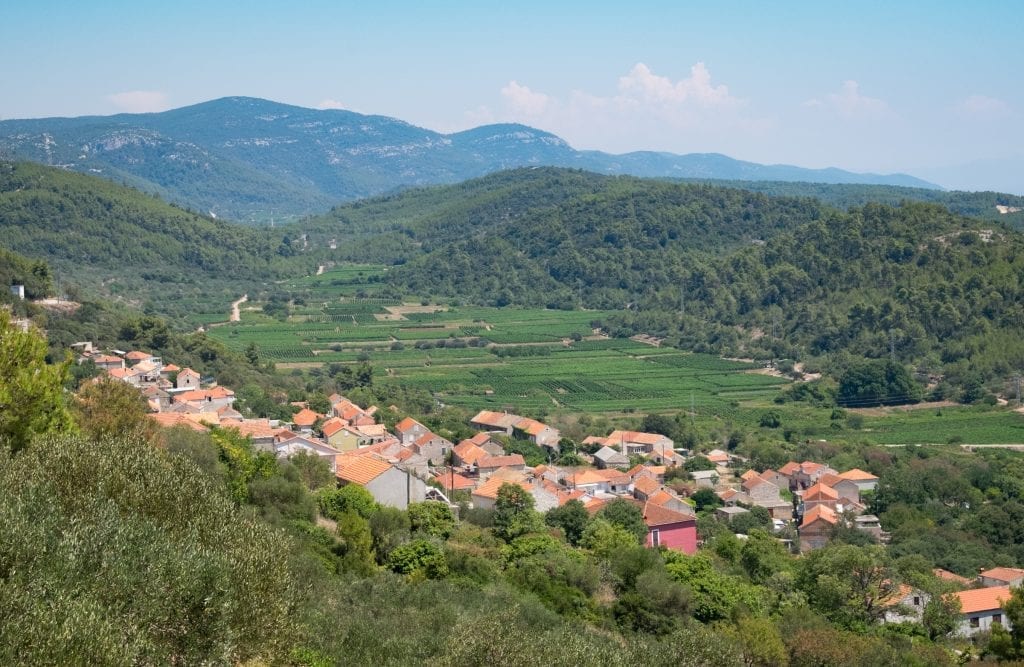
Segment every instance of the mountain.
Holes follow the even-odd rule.
[[[715,154],[676,155],[668,153],[640,152],[621,155],[576,150],[555,135],[518,124],[489,125],[447,135],[420,128],[396,119],[338,110],[316,110],[245,97],[230,97],[159,113],[1,121],[0,126],[0,156],[39,162],[95,174],[129,184],[195,210],[243,221],[283,220],[323,211],[333,204],[414,186],[452,183],[504,169],[532,165],[572,167],[608,174],[685,178],[811,181],[833,183],[872,183],[934,188],[938,187],[907,175],[855,174],[837,169],[814,170],[784,165],[758,165]]]

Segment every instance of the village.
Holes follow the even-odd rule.
[[[794,554],[805,554],[825,546],[838,528],[863,531],[884,545],[889,536],[867,506],[879,478],[861,469],[838,471],[815,461],[789,462],[778,469],[750,469],[745,459],[720,449],[697,453],[676,447],[673,440],[661,434],[619,430],[584,438],[577,453],[586,465],[560,466],[552,463],[528,466],[522,454],[505,451],[510,440],[529,441],[557,458],[562,440],[559,430],[538,420],[506,412],[480,411],[468,423],[478,433],[455,444],[410,416],[403,418],[390,429],[378,421],[378,406],[362,407],[337,393],[329,397],[330,411],[321,415],[300,402],[290,421],[247,418],[234,408],[235,392],[191,369],[178,367],[144,351],[96,351],[87,343],[78,345],[79,363],[89,359],[104,375],[135,387],[147,403],[150,419],[163,428],[181,426],[199,431],[229,428],[250,439],[254,448],[283,459],[302,453],[323,459],[341,486],[352,484],[365,488],[380,505],[401,509],[429,500],[447,503],[457,514],[461,507],[493,509],[502,485],[517,485],[533,498],[536,509],[542,513],[578,499],[592,516],[612,500],[623,499],[639,507],[647,528],[646,545],[695,555],[699,547],[697,499],[714,494],[713,518],[727,524],[753,512],[770,517],[772,533]],[[958,635],[966,638],[1006,623],[1004,607],[1012,587],[1024,585],[1024,569],[996,567],[969,579],[936,567],[933,574],[955,588],[962,613]],[[885,622],[920,621],[930,594],[903,584],[886,602]],[[695,459],[711,465],[688,466]]]

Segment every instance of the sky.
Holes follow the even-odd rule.
[[[307,107],[340,108],[395,117],[445,133],[493,122],[520,122],[557,134],[579,150],[713,152],[755,162],[915,175],[947,187],[1024,193],[1024,4],[1021,0],[833,2],[644,1],[396,2],[149,1],[9,0],[0,22],[0,119],[158,111],[231,95],[248,95]]]

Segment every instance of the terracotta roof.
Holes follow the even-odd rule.
[[[623,443],[653,445],[668,438],[660,434],[641,432],[614,430],[605,440],[607,444],[619,444]]]
[[[587,469],[567,476],[576,486],[598,484],[604,483],[608,481],[606,477],[595,470]]]
[[[123,362],[123,359],[120,357],[112,355],[100,355],[93,358],[94,364],[106,364],[115,363],[119,364]]]
[[[747,480],[742,483],[742,488],[747,491],[748,491],[760,485],[764,484],[768,484],[774,487],[776,486],[768,481],[758,476]]]
[[[545,424],[536,420],[524,418],[518,421],[514,424],[514,428],[530,435],[536,436],[549,427]]]
[[[138,351],[129,351],[125,356],[126,359],[131,360],[143,360],[148,359],[152,357],[152,355],[144,352]]]
[[[717,494],[723,500],[728,500],[735,496],[739,493],[736,489],[728,488],[723,491]]]
[[[486,451],[474,443],[470,440],[464,440],[452,449],[456,456],[466,464],[471,465],[481,460],[490,456]]]
[[[819,520],[822,520],[833,525],[837,523],[838,517],[836,513],[826,505],[817,505],[807,512],[804,516],[800,528],[803,528]]]
[[[936,577],[943,580],[963,585],[971,585],[971,580],[944,569],[940,568],[936,568],[932,570]]]
[[[517,415],[484,410],[480,412],[471,419],[471,423],[482,424],[492,427],[504,430],[512,426],[522,418]]]
[[[602,499],[595,498],[585,503],[585,508],[591,516],[595,515],[601,508],[610,501]]]
[[[824,465],[816,462],[806,461],[800,464],[800,470],[806,474],[812,474],[825,467]]]
[[[790,461],[783,466],[779,469],[779,473],[785,476],[791,476],[800,469],[800,465],[798,463]]]
[[[515,484],[521,487],[528,492],[531,491],[530,485],[520,480],[510,480],[498,477],[492,477],[471,493],[475,496],[492,499],[496,499],[500,488],[504,484]]]
[[[314,411],[308,408],[304,408],[294,414],[291,421],[298,426],[312,426],[320,417],[320,415]]]
[[[694,517],[653,503],[649,501],[643,506],[643,517],[646,524],[649,528],[678,523],[694,521]]]
[[[823,484],[826,486],[831,487],[840,482],[844,481],[843,477],[830,473],[825,473],[818,478],[818,483]]]
[[[419,422],[414,419],[410,417],[406,417],[395,425],[395,430],[399,432],[403,432],[409,430],[411,430],[417,426],[423,426]]]
[[[839,493],[829,486],[820,482],[815,484],[806,490],[803,495],[803,500],[837,500],[839,497]]]
[[[216,399],[234,397],[234,392],[222,386],[218,386],[208,389],[199,389],[182,392],[174,395],[175,401],[205,401],[209,399]]]
[[[333,417],[326,420],[322,425],[321,429],[324,436],[329,438],[341,430],[348,425],[346,421],[338,417]]]
[[[173,364],[168,364],[163,366],[162,372],[166,373],[177,372],[181,370],[177,365]]]
[[[595,471],[606,479],[611,483],[617,485],[627,485],[632,482],[632,480],[629,475],[613,468]]]
[[[1024,577],[1024,569],[1004,567],[997,567],[981,572],[979,576],[1009,582]]]
[[[444,438],[433,433],[434,432],[427,431],[427,432],[415,440],[413,444],[417,446],[421,446],[429,444],[432,440],[441,440],[447,442]]]
[[[458,473],[446,472],[435,475],[434,479],[443,486],[446,490],[461,490],[474,488],[475,484],[474,481]]]
[[[661,485],[657,480],[647,476],[639,476],[634,482],[634,489],[646,495],[651,495],[660,489]]]
[[[229,428],[238,430],[241,435],[249,436],[255,438],[259,438],[274,437],[284,429],[275,428],[270,425],[269,420],[263,419],[256,419],[254,420],[245,420],[230,424]]]
[[[760,478],[760,474],[755,471],[751,469],[743,473],[740,477],[744,482],[753,478]]]
[[[204,432],[209,430],[209,428],[196,420],[189,418],[193,416],[180,413],[158,413],[147,415],[161,426],[168,428],[181,425],[191,428],[197,431]]]
[[[728,462],[730,456],[725,452],[717,449],[711,451],[704,455],[709,461],[716,463]]]
[[[960,600],[962,614],[968,614],[1001,609],[1003,604],[1011,598],[1010,586],[998,586],[957,592],[953,594]]]
[[[366,485],[392,468],[390,464],[371,456],[341,456],[336,457],[336,474],[339,479],[361,485]]]
[[[197,377],[200,377],[199,373],[195,371],[188,367],[186,367],[179,372],[179,377],[183,375],[193,375]]]
[[[855,468],[842,473],[838,476],[844,479],[848,479],[854,481],[867,481],[878,480],[879,478],[865,471]]]
[[[468,439],[476,445],[483,445],[491,440],[491,435],[485,432],[481,432],[474,435],[474,436]]]
[[[525,461],[522,455],[518,454],[500,456],[490,456],[480,459],[477,464],[479,468],[498,468],[510,466],[521,466],[525,465]]]
[[[595,444],[603,446],[607,445],[606,444],[606,438],[598,436],[588,436],[580,443],[583,445],[588,445]]]

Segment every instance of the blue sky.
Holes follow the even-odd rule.
[[[718,152],[758,162],[882,172],[904,171],[953,187],[1024,192],[1024,3],[1018,2],[701,2],[437,2],[433,3],[269,2],[83,2],[40,0],[5,7],[0,25],[0,119],[160,110],[229,95],[249,95],[306,106],[334,106],[397,117],[431,129],[451,131],[489,122],[518,121],[557,133],[580,149]]]

